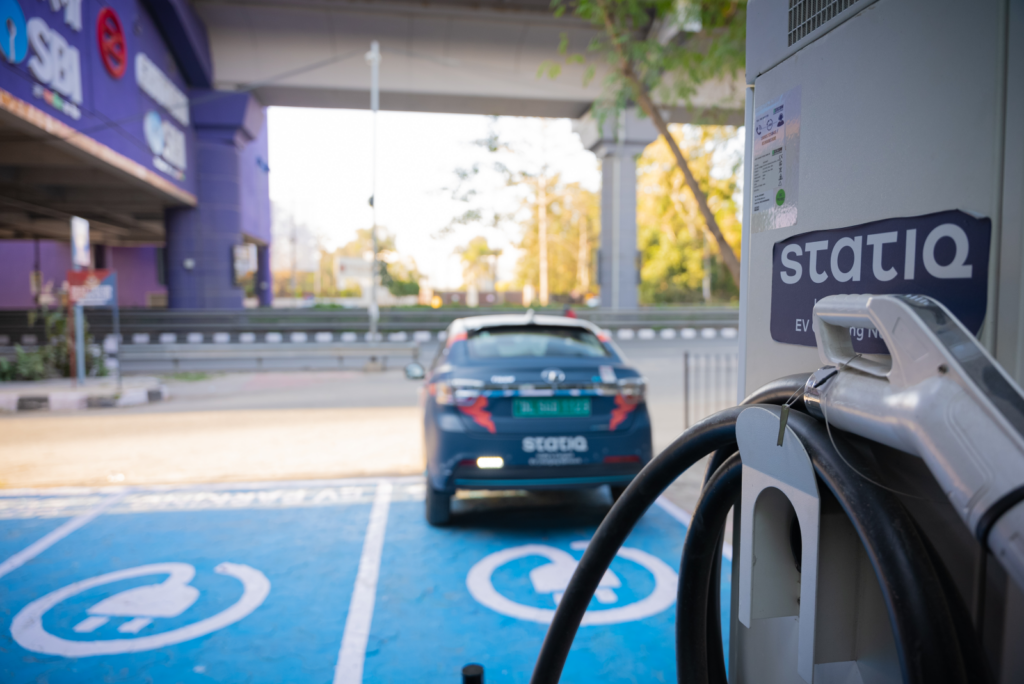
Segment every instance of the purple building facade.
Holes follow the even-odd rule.
[[[90,220],[93,266],[118,271],[120,305],[129,307],[242,308],[244,294],[239,279],[247,264],[238,257],[255,250],[256,290],[262,305],[270,305],[269,269],[270,215],[265,108],[249,93],[212,91],[211,59],[204,27],[185,0],[109,0],[103,3],[0,0],[0,22],[5,28],[0,44],[0,132],[11,142],[0,146],[0,180],[0,195],[0,308],[31,308],[37,302],[31,286],[32,273],[39,270],[44,290],[59,291],[71,266],[69,221],[76,215]]]

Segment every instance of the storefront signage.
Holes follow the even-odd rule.
[[[89,307],[106,307],[116,305],[116,274],[109,270],[96,270],[94,271],[69,271],[67,275],[69,290],[69,304]]]
[[[144,119],[144,130],[147,143],[154,155],[153,163],[155,167],[167,174],[180,179],[184,178],[184,172],[187,166],[185,134],[172,123],[162,117],[155,111],[148,111]]]
[[[165,109],[178,121],[183,125],[189,125],[189,102],[187,97],[155,63],[145,53],[137,52],[135,59],[135,71],[137,83],[142,90]]]
[[[19,4],[14,0],[0,0],[0,42],[0,51],[9,64],[20,64],[26,57],[28,46],[26,20]]]
[[[97,38],[101,59],[107,72],[115,79],[119,79],[124,75],[127,65],[127,50],[125,37],[118,14],[111,7],[105,7],[100,10],[97,23]]]
[[[42,18],[34,17],[27,21],[28,40],[33,54],[28,61],[28,69],[39,82],[76,104],[81,104],[83,96],[82,92],[81,61],[78,49],[70,45],[63,35],[52,29]]]
[[[948,211],[918,217],[889,219],[847,228],[803,233],[774,244],[771,305],[771,335],[775,341],[810,346],[816,345],[811,319],[814,305],[821,298],[836,294],[920,294],[934,298],[950,309],[972,333],[978,334],[986,314],[991,221],[959,211]],[[875,330],[851,329],[855,350],[862,353],[886,353],[886,348]]]
[[[81,31],[82,27],[82,0],[49,0],[49,4],[53,12],[60,12],[63,8],[65,24],[75,31]]]
[[[80,147],[98,155],[103,148],[143,167],[131,172],[173,193],[166,181],[193,197],[196,191],[194,179],[186,175],[195,134],[190,125],[189,100],[184,79],[173,67],[174,57],[142,0],[121,0],[115,8],[108,3],[87,3],[82,0],[0,0],[0,95],[13,97],[6,106],[9,112],[46,128],[46,116],[83,134]]]

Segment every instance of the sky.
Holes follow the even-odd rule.
[[[516,228],[497,229],[489,226],[463,226],[445,238],[433,237],[468,207],[452,198],[457,168],[469,168],[476,162],[489,169],[496,156],[475,143],[494,131],[517,152],[517,161],[524,170],[545,165],[568,182],[577,182],[594,192],[600,189],[599,163],[594,154],[584,149],[569,120],[394,112],[379,112],[377,126],[377,223],[395,234],[399,253],[413,258],[434,289],[456,289],[462,284],[461,267],[453,251],[477,235],[486,236],[490,244],[504,250],[498,266],[499,281],[513,277],[519,236]],[[373,213],[367,201],[372,194],[373,114],[368,111],[271,107],[269,111],[269,141],[270,193],[272,201],[294,215],[328,249],[340,247],[355,237],[356,229],[370,227]],[[513,210],[519,200],[498,182],[496,174],[482,174],[475,202],[502,211]],[[288,268],[288,264],[274,264],[273,268]]]

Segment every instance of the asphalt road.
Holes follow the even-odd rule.
[[[0,419],[5,438],[0,443],[0,487],[137,485],[294,480],[422,473],[424,466],[418,424],[418,395],[421,383],[406,380],[397,362],[391,370],[373,373],[354,371],[245,373],[214,375],[199,379],[166,378],[173,398],[165,402],[124,409],[101,409],[70,413],[18,414]],[[662,450],[683,431],[683,351],[724,353],[736,349],[719,341],[655,341],[623,342],[623,351],[648,379],[648,404],[653,420],[655,450]],[[697,499],[702,468],[697,467],[675,484],[669,495],[679,505],[690,510]],[[427,347],[420,358],[430,360],[437,349]]]

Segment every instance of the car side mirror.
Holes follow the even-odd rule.
[[[420,380],[424,378],[426,374],[425,368],[419,362],[411,362],[405,366],[404,370],[406,378],[410,380]]]

